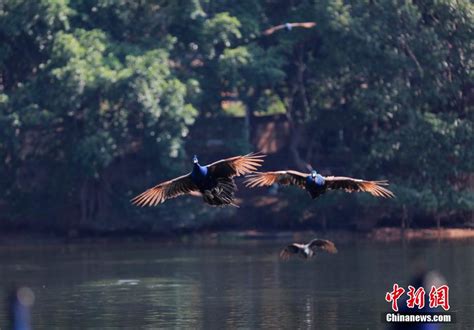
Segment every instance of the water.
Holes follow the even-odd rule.
[[[289,240],[231,240],[225,239],[191,243],[161,243],[157,242],[0,247],[1,296],[5,296],[12,283],[26,285],[32,288],[36,296],[33,312],[34,329],[98,329],[119,327],[133,329],[148,328],[259,328],[378,329],[387,327],[381,321],[381,313],[388,310],[389,304],[384,301],[385,293],[390,290],[394,282],[406,287],[408,280],[419,265],[438,270],[445,276],[450,287],[451,311],[456,313],[457,323],[445,328],[474,329],[474,241],[431,241],[382,243],[363,240],[340,242],[335,238],[340,253],[333,255],[321,254],[311,261],[295,260],[285,262],[278,260],[278,252]],[[0,302],[0,326],[5,323],[5,307],[3,298]]]

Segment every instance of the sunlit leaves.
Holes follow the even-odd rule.
[[[222,12],[217,14],[213,17],[206,20],[204,24],[203,32],[210,40],[212,44],[216,44],[221,43],[228,47],[231,46],[232,41],[241,38],[241,34],[239,29],[241,25],[238,19],[230,15],[226,12]]]
[[[232,150],[243,150],[249,147],[242,126],[220,120],[223,113],[239,116],[287,113],[301,125],[301,138],[297,147],[303,158],[319,170],[335,169],[348,174],[387,178],[396,184],[395,215],[402,206],[417,207],[429,213],[453,208],[472,209],[472,194],[468,189],[469,177],[474,169],[472,86],[474,10],[471,1],[427,0],[402,2],[388,1],[182,1],[76,0],[34,1],[8,0],[0,3],[0,131],[0,156],[5,166],[0,174],[14,183],[24,168],[36,169],[39,162],[64,168],[64,184],[51,190],[54,195],[77,196],[77,189],[86,179],[102,180],[115,163],[138,156],[148,165],[147,179],[163,179],[164,173],[180,174],[184,168],[175,161],[184,155],[184,141],[198,115],[201,122],[221,123],[223,127],[204,124],[206,130],[199,139],[186,142],[199,151],[208,138],[217,136]],[[316,21],[316,28],[308,30],[281,30],[270,36],[261,36],[260,31],[273,25],[299,21]],[[302,203],[300,208],[306,220],[324,210],[320,205],[338,208],[339,194],[322,199],[319,204]],[[362,197],[349,200],[354,207],[368,202]]]

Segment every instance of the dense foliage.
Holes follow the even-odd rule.
[[[347,220],[327,226],[373,226],[384,221],[407,224],[413,218],[421,224],[471,222],[474,208],[473,178],[474,166],[474,79],[473,75],[474,5],[469,0],[355,1],[195,0],[191,1],[65,0],[5,0],[0,3],[0,220],[9,226],[26,225],[37,228],[121,230],[132,228],[143,231],[185,227],[195,228],[254,210],[208,209],[192,198],[175,199],[154,210],[137,210],[129,205],[128,199],[152,183],[187,171],[191,152],[201,153],[209,160],[251,150],[251,130],[257,116],[284,113],[290,126],[287,147],[281,150],[288,162],[270,165],[306,169],[309,163],[321,172],[390,179],[398,198],[390,202],[371,199],[364,195],[351,196],[336,194],[325,196],[316,203],[290,190],[281,190],[280,201],[289,202],[284,220],[265,223],[285,227],[320,225],[335,216]],[[281,30],[267,37],[259,34],[263,29],[289,21],[317,21],[315,29]],[[274,211],[270,208],[258,211],[270,216]],[[251,216],[245,224],[254,225]]]

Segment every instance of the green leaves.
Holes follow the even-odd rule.
[[[11,196],[48,191],[54,196],[65,196],[64,204],[75,208],[80,193],[115,183],[123,197],[155,180],[165,179],[166,173],[179,174],[185,170],[183,164],[174,160],[185,158],[185,141],[193,128],[203,127],[187,145],[189,149],[209,149],[206,142],[211,141],[219,152],[248,150],[252,115],[279,114],[286,113],[296,127],[281,135],[289,138],[284,144],[295,149],[302,159],[321,170],[376,179],[380,177],[395,182],[399,202],[385,210],[396,217],[404,206],[426,213],[472,210],[472,195],[467,184],[474,169],[474,121],[472,104],[474,11],[471,1],[317,1],[278,2],[270,1],[87,1],[46,1],[6,0],[0,6],[0,130],[1,182]],[[343,214],[351,208],[373,208],[363,197],[352,198],[344,211],[338,194],[323,199],[321,203]],[[282,22],[316,21],[315,29],[281,29],[268,37],[259,32]],[[26,173],[46,172],[54,167],[63,178],[49,190],[44,189],[44,179],[24,179]],[[310,219],[325,208],[301,202],[301,219]],[[132,183],[126,185],[116,172],[133,173]],[[29,181],[29,190],[25,191],[23,181]],[[247,118],[246,122],[227,114]],[[91,202],[81,201],[83,209]],[[116,206],[126,202],[116,202],[107,204]]]
[[[105,186],[105,177],[113,163],[134,154],[152,150],[150,163],[162,158],[176,157],[183,152],[183,141],[197,114],[196,109],[187,101],[187,84],[174,71],[169,55],[175,38],[168,36],[157,41],[153,47],[142,38],[139,43],[126,42],[98,26],[88,25],[95,20],[96,12],[109,8],[112,15],[117,14],[112,4],[102,2],[90,12],[81,11],[86,7],[85,2],[70,3],[61,1],[31,3],[10,1],[4,7],[0,19],[1,33],[12,32],[8,49],[0,55],[0,123],[3,141],[9,142],[0,144],[0,155],[15,172],[4,191],[11,189],[20,194],[38,193],[64,196],[65,204],[75,204],[80,192]],[[49,168],[56,168],[62,179],[54,185],[54,189],[48,190],[42,180],[30,180],[28,191],[22,190],[20,175],[30,172],[33,167],[38,174]],[[119,18],[123,24],[134,24],[126,19],[127,14],[134,15],[143,8],[133,6]],[[86,210],[97,202],[81,195],[81,210]],[[101,215],[84,211],[84,217],[96,217]],[[133,34],[137,33],[129,26],[121,26]],[[162,169],[170,167],[171,163],[163,162]],[[158,8],[152,8],[151,13],[157,13]],[[8,175],[6,168],[0,176]],[[24,22],[25,17],[31,21]],[[76,5],[77,11],[71,8]]]
[[[217,13],[214,17],[208,19],[204,22],[203,31],[204,34],[207,38],[213,45],[222,44],[227,47],[231,46],[233,41],[242,37],[239,29],[241,26],[240,21],[236,17],[232,17],[228,12]]]

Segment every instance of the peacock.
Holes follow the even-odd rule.
[[[258,167],[262,165],[265,155],[260,153],[250,153],[250,154],[238,156],[220,160],[205,166],[201,166],[196,155],[193,158],[193,168],[191,172],[187,174],[165,182],[160,183],[137,196],[130,201],[137,206],[155,206],[163,202],[168,199],[187,194],[201,194],[205,203],[214,206],[224,206],[229,205],[236,206],[233,201],[235,192],[237,188],[233,178],[237,176],[245,175],[256,171]]]
[[[262,30],[262,34],[267,36],[272,34],[277,31],[282,29],[286,29],[287,31],[291,31],[294,27],[305,28],[309,29],[315,26],[316,26],[316,22],[295,22],[293,23],[287,23],[274,26],[263,31]]]
[[[332,254],[337,253],[337,249],[335,245],[332,241],[321,239],[314,239],[307,244],[297,243],[293,243],[289,245],[280,252],[280,257],[285,260],[289,259],[293,255],[298,255],[306,259],[312,258],[317,250],[322,250]]]
[[[311,198],[315,199],[329,190],[342,189],[348,192],[367,192],[377,197],[393,198],[394,194],[389,190],[383,187],[389,184],[386,180],[370,181],[348,177],[334,176],[323,176],[314,171],[308,174],[292,170],[285,171],[257,172],[248,176],[245,182],[247,187],[252,187],[270,186],[274,184],[289,185],[294,185],[306,190],[310,193]]]

